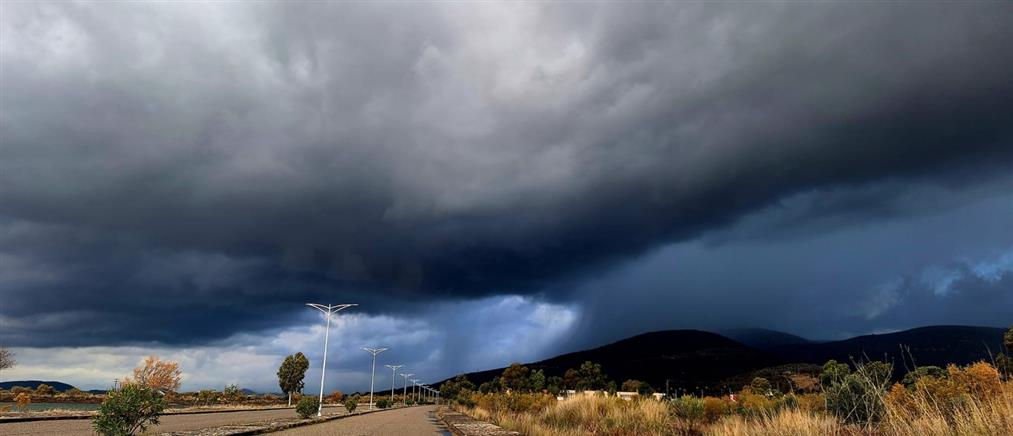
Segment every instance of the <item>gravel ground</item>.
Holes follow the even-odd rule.
[[[219,413],[168,415],[161,417],[161,424],[156,427],[149,428],[148,433],[172,432],[177,431],[196,430],[204,428],[229,425],[236,425],[281,418],[291,418],[296,416],[295,410],[286,410],[254,411],[243,411]],[[90,436],[95,434],[91,428],[91,419],[78,419],[76,420],[58,420],[0,424],[0,435],[5,436],[49,435],[70,436]],[[325,413],[330,414],[344,413],[344,407],[325,407]]]
[[[334,435],[379,436],[448,436],[452,435],[435,417],[436,406],[428,406],[394,410],[354,417],[346,418],[325,423],[305,426],[274,433],[271,435],[298,436]]]

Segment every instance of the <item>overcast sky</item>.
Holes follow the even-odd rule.
[[[310,381],[319,375],[324,320],[303,303],[360,303],[344,313],[333,330],[327,389],[356,390],[368,386],[369,356],[359,347],[390,347],[377,362],[402,364],[428,382],[470,370],[538,359],[652,330],[678,328],[766,327],[815,338],[834,338],[934,324],[1009,325],[1013,307],[1013,7],[1001,2],[863,3],[464,3],[172,2],[154,3],[2,2],[0,11],[0,342],[16,349],[20,365],[0,378],[58,379],[85,388],[105,388],[150,353],[181,361],[187,390],[236,383],[256,390],[278,390],[274,374],[284,355],[303,350],[311,359]]]

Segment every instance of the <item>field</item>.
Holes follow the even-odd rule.
[[[747,387],[732,397],[701,397],[687,396],[663,400],[645,398],[628,401],[612,396],[578,394],[564,400],[543,393],[474,393],[455,407],[469,415],[530,436],[627,435],[883,435],[911,436],[934,435],[1013,435],[1013,381],[1002,381],[999,371],[986,362],[961,367],[935,368],[921,371],[899,383],[892,383],[874,368],[860,367],[853,373],[834,379],[832,371],[823,381],[826,385],[806,392],[774,392],[762,386]]]

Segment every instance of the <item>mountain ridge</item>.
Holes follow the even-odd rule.
[[[566,369],[579,367],[584,360],[598,363],[610,378],[620,384],[627,379],[644,380],[658,390],[675,389],[686,391],[723,391],[739,388],[744,375],[775,366],[797,364],[821,365],[831,359],[846,362],[866,360],[886,360],[893,363],[898,377],[913,367],[912,360],[919,365],[945,366],[950,363],[964,365],[980,360],[990,360],[989,350],[993,354],[1002,350],[1003,328],[972,326],[941,325],[919,327],[890,333],[865,335],[834,341],[814,341],[791,334],[765,329],[731,329],[753,342],[754,347],[717,333],[695,330],[663,330],[643,333],[586,350],[571,352],[526,364],[531,370],[543,370],[546,376],[562,376]],[[503,367],[463,374],[476,385],[489,381],[503,372]],[[433,384],[438,386],[450,379]]]

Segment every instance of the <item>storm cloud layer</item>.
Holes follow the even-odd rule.
[[[357,301],[366,313],[426,318],[433,304],[504,295],[528,295],[562,304],[583,304],[588,279],[670,244],[694,241],[720,246],[741,239],[766,238],[777,241],[886,217],[917,215],[937,205],[911,193],[945,191],[954,204],[1000,202],[1013,156],[1013,8],[1001,3],[863,4],[397,4],[264,3],[102,4],[6,2],[0,15],[0,316],[7,342],[25,347],[143,343],[199,344],[241,333],[282,328],[303,319],[300,303]],[[780,202],[804,198],[772,227],[735,227]],[[678,300],[680,289],[662,287],[651,292]],[[837,332],[852,329],[857,321],[842,320]]]

